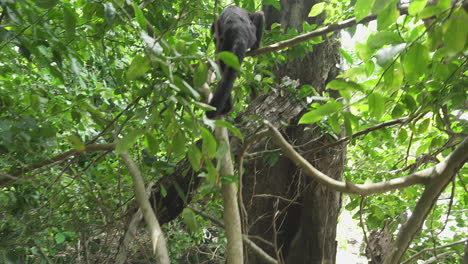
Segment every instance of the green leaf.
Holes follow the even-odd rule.
[[[215,122],[216,126],[228,128],[227,129],[230,131],[242,141],[244,140],[243,136],[240,130],[236,127],[230,122],[220,120],[216,120]]]
[[[58,4],[59,0],[35,0],[36,5],[41,8],[47,9],[52,8],[56,5]],[[9,1],[5,2],[8,3],[8,2]]]
[[[341,54],[349,64],[353,64],[353,60],[351,56],[350,54],[349,56],[349,52],[348,54],[344,49],[340,48],[339,49],[339,50]]]
[[[426,132],[430,124],[430,119],[426,119],[422,121],[419,126],[417,130],[417,133],[422,134]]]
[[[410,14],[408,15],[415,16],[424,9],[425,5],[426,7],[427,0],[415,0],[411,2],[408,8],[408,12]]]
[[[397,118],[402,117],[404,113],[404,109],[402,105],[401,104],[397,104],[393,109],[391,114],[392,118],[396,119]]]
[[[72,135],[71,136],[67,136],[66,139],[72,146],[75,149],[79,151],[84,151],[86,148],[85,144],[83,143],[79,137]]]
[[[367,46],[368,44],[369,48],[376,49],[380,48],[385,45],[390,45],[397,44],[403,42],[403,41],[398,33],[391,31],[380,31],[370,36],[367,41]]]
[[[378,14],[384,10],[391,4],[393,4],[394,1],[382,0],[375,0],[375,3],[373,7],[372,8],[372,14]]]
[[[133,60],[130,65],[127,71],[127,75],[126,75],[128,80],[134,80],[144,75],[150,68],[150,59],[141,55],[137,55]]]
[[[218,175],[217,171],[212,162],[210,159],[206,158],[204,164],[205,162],[205,169],[207,170],[206,179],[210,184],[215,185],[218,183]]]
[[[68,39],[72,39],[75,37],[76,19],[75,15],[76,15],[75,11],[71,8],[68,6],[64,6],[63,9],[64,23],[67,36]]]
[[[356,42],[355,47],[355,51],[359,58],[364,61],[366,62],[367,61],[372,57],[373,52],[367,45],[362,43]]]
[[[173,142],[173,146],[174,154],[177,156],[179,156],[186,152],[186,141],[184,133],[183,133],[180,131],[179,131],[174,135]]]
[[[406,130],[407,129],[401,129],[400,131],[399,129],[398,135],[398,137],[397,135],[399,141],[402,142],[406,142],[404,141],[408,138],[408,134]]]
[[[321,2],[314,5],[309,13],[308,17],[313,17],[317,16],[323,12],[325,8],[326,4],[325,2]]]
[[[228,66],[236,70],[238,70],[240,69],[240,65],[238,57],[234,54],[230,52],[226,51],[224,51],[219,53],[218,52],[217,58],[223,62]]]
[[[158,153],[159,149],[159,145],[157,141],[153,135],[149,133],[146,133],[145,137],[147,142],[148,150],[149,154],[154,156],[155,155]]]
[[[374,5],[375,0],[357,0],[357,1],[354,8],[355,9],[354,12],[356,17],[356,21],[359,22],[369,14],[371,10]]]
[[[299,121],[299,124],[309,124],[314,123],[319,121],[324,117],[330,115],[334,113],[342,110],[343,106],[340,102],[332,101],[322,105],[321,105],[315,109],[303,115]]]
[[[57,233],[55,236],[55,240],[57,244],[61,244],[61,243],[65,242],[66,238],[65,234],[63,233]]]
[[[352,114],[349,112],[344,112],[344,123],[345,131],[347,136],[352,136],[353,132],[352,123],[351,125]]]
[[[195,88],[200,88],[207,80],[208,68],[206,64],[202,62],[200,62],[196,68],[195,68],[193,80],[193,84]]]
[[[396,22],[400,14],[399,10],[397,8],[396,4],[393,3],[389,5],[383,11],[378,14],[377,21],[377,28],[378,30],[382,30],[386,29],[395,22]]]
[[[203,142],[202,143],[202,153],[206,155],[210,158],[211,158],[215,157],[216,153],[217,144],[216,140],[210,131],[203,127],[201,127],[201,133]]]
[[[182,214],[182,220],[183,222],[187,227],[192,234],[198,230],[198,222],[197,222],[195,213],[189,208],[184,208]]]
[[[200,170],[201,161],[202,157],[202,154],[198,147],[195,145],[193,144],[189,146],[188,151],[188,157],[189,161],[191,164],[192,168],[196,171]]]
[[[369,110],[370,114],[376,118],[376,119],[380,119],[384,112],[385,108],[385,101],[381,95],[375,92],[374,92],[369,95],[368,100]]]
[[[339,79],[335,79],[327,84],[326,89],[341,90],[361,91],[363,91],[364,90],[362,86],[355,82],[348,80]]]
[[[146,24],[146,20],[142,11],[139,7],[137,3],[136,2],[132,2],[134,13],[135,11],[135,19],[139,25],[140,25],[141,29],[145,30],[147,29]]]
[[[450,18],[443,27],[445,32],[444,37],[444,42],[447,48],[454,54],[459,52],[463,52],[466,45],[467,40],[468,36],[468,16],[464,9],[460,7],[459,9],[454,12]]]
[[[427,47],[419,43],[415,43],[408,51],[403,58],[403,66],[407,79],[409,83],[416,83],[423,74],[425,73],[430,60],[429,56],[429,52]]]
[[[115,151],[118,154],[120,154],[125,152],[134,145],[134,144],[138,138],[139,137],[143,134],[144,131],[140,129],[135,129],[131,131],[117,142],[116,148]]]

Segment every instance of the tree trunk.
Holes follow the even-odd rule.
[[[245,161],[243,180],[243,201],[247,211],[247,224],[245,232],[260,246],[273,257],[280,258],[286,263],[296,264],[307,263],[335,263],[336,249],[336,230],[338,214],[341,204],[341,197],[339,193],[332,191],[302,175],[300,170],[287,158],[280,156],[277,162],[271,165],[271,157],[275,157],[274,151],[278,148],[267,139],[255,145],[249,152],[258,152],[264,155],[252,155],[257,158]],[[293,119],[286,119],[290,124],[282,131],[291,143],[301,147],[297,149],[317,168],[336,179],[341,179],[343,171],[345,155],[345,146],[341,145],[318,152],[313,152],[314,148],[333,142],[333,138],[322,129],[314,125],[298,125],[297,120],[307,110],[303,108]],[[317,92],[322,93],[327,83],[338,75],[336,65],[340,62],[338,49],[339,45],[334,37],[329,37],[322,43],[314,46],[314,51],[306,54],[304,58],[291,61],[278,67],[275,72],[279,80],[286,76],[299,81],[300,85],[308,84],[313,86]],[[273,22],[281,22],[283,28],[294,28],[299,29],[313,5],[312,1],[281,1],[282,9],[280,15],[270,7],[264,9],[268,29]],[[284,112],[280,105],[269,109],[269,114],[280,119]],[[247,263],[262,263],[252,252],[248,252]],[[308,23],[319,23],[324,19],[320,18]]]

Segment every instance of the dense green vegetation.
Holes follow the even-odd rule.
[[[0,263],[75,263],[82,257],[84,244],[89,255],[110,256],[117,240],[112,240],[124,229],[124,217],[133,198],[132,180],[118,155],[128,151],[137,163],[147,184],[175,171],[178,161],[188,158],[193,169],[205,180],[194,200],[208,214],[221,218],[222,212],[215,159],[227,151],[215,141],[211,131],[215,124],[203,116],[207,106],[201,89],[211,68],[217,69],[210,26],[221,5],[212,1],[151,1],[141,2],[109,1],[7,0],[0,3]],[[353,42],[353,49],[341,48],[343,73],[327,85],[327,92],[318,95],[309,84],[297,90],[298,97],[315,96],[309,112],[301,118],[301,123],[315,123],[339,140],[342,129],[349,140],[345,178],[355,183],[379,182],[431,167],[446,158],[468,134],[467,92],[468,82],[467,52],[468,14],[461,4],[443,0],[429,7],[424,0],[413,1],[406,10],[396,8],[397,1],[361,0],[331,0],[313,7],[310,16],[326,14],[326,23],[331,24],[355,17],[358,21],[372,14],[376,14],[365,39]],[[423,249],[467,239],[468,169],[465,164],[449,184],[428,216],[423,227],[411,244],[409,256]],[[215,264],[223,257],[225,237],[221,227],[204,229],[209,220],[186,209],[182,216],[163,228],[168,239],[170,256],[174,263],[184,263],[186,255],[194,256],[194,264],[213,257]],[[279,86],[271,68],[313,49],[313,44],[320,43],[322,36],[287,49],[289,53],[277,51],[246,59],[236,86],[234,112],[218,125],[224,126],[241,139],[233,120],[249,103],[248,95],[253,88],[265,94]],[[354,210],[356,219],[362,217],[366,230],[386,229],[393,234],[411,213],[423,191],[419,184],[388,193],[368,196],[362,204],[360,196],[350,195],[344,210]],[[294,29],[284,33],[277,24],[265,35],[264,46],[299,35]],[[452,251],[445,263],[461,263],[463,243],[443,250]],[[247,0],[235,2],[249,10],[258,10],[261,3]],[[86,144],[114,144],[116,149],[86,150]],[[321,26],[304,24],[304,34]],[[390,120],[399,120],[392,126],[374,127]],[[357,31],[355,26],[342,29],[352,36]],[[340,100],[328,97],[328,92],[340,92]],[[279,7],[278,1],[265,1],[261,4]],[[68,151],[77,151],[70,155],[49,160]],[[194,144],[201,138],[204,144]]]

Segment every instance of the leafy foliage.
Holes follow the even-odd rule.
[[[137,159],[146,181],[155,182],[163,175],[173,172],[178,161],[187,157],[197,176],[207,178],[195,200],[210,214],[221,218],[221,205],[216,194],[219,181],[215,159],[228,149],[217,144],[210,130],[214,122],[203,118],[206,108],[201,89],[211,68],[217,69],[209,28],[213,18],[214,3],[203,1],[150,1],[142,6],[133,1],[131,6],[122,1],[21,0],[0,2],[0,192],[0,262],[24,263],[46,258],[58,263],[75,263],[83,247],[98,259],[107,256],[111,249],[109,241],[123,227],[114,225],[121,222],[133,197],[132,183],[116,154],[128,151]],[[462,7],[452,6],[450,0],[442,0],[430,7],[423,1],[413,1],[404,17],[393,1],[373,0],[341,1],[333,0],[313,6],[309,16],[327,15],[327,23],[351,17],[361,20],[370,14],[377,15],[377,22],[366,27],[376,29],[364,41],[355,43],[352,49],[342,49],[345,72],[327,85],[327,91],[311,104],[311,110],[301,118],[301,123],[316,123],[338,139],[343,124],[347,136],[389,120],[408,116],[408,121],[396,127],[380,129],[350,140],[346,178],[355,182],[376,182],[400,176],[443,159],[468,131],[466,112],[468,79],[466,50],[468,31],[468,15]],[[436,237],[439,243],[466,238],[467,179],[468,171],[465,166],[431,213],[424,229],[416,238],[410,254],[433,245]],[[224,249],[218,246],[226,240],[220,228],[206,228],[208,221],[186,209],[180,219],[166,226],[172,258],[175,262],[188,256],[195,262],[209,259],[194,248],[202,248],[211,253],[222,254]],[[255,63],[253,58],[246,58],[235,96],[235,114],[246,106],[251,89],[267,93],[275,84],[272,65],[301,57],[322,41],[320,37],[288,49],[288,59],[283,52],[264,55]],[[412,209],[421,192],[416,186],[393,193],[368,197],[363,213],[368,230],[388,225],[392,233],[403,221],[403,215]],[[294,29],[284,33],[277,23],[266,35],[266,42],[272,43],[298,35]],[[82,153],[90,143],[116,143],[116,152]],[[68,151],[78,152],[34,171],[31,167]],[[243,141],[243,134],[229,122],[216,121],[216,125],[226,127]],[[231,53],[219,54],[221,60],[234,67],[238,63]],[[275,164],[279,154],[275,152],[264,157],[268,164]],[[347,210],[359,208],[359,198],[352,197]],[[329,99],[328,93],[337,91],[344,101]],[[304,23],[303,31],[312,31],[319,26]],[[255,1],[242,1],[245,7],[255,9]],[[277,8],[279,1],[263,1]],[[231,174],[221,180],[236,182]],[[351,28],[346,31],[353,36],[357,28]],[[312,87],[304,87],[300,91],[313,91]],[[450,258],[451,263],[458,263],[456,258]]]

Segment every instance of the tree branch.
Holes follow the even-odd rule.
[[[447,169],[460,166],[464,164],[468,158],[468,139],[467,137],[447,159],[430,168],[410,174],[406,176],[397,178],[382,182],[369,184],[357,184],[347,181],[346,183],[336,180],[321,172],[314,167],[304,158],[288,143],[277,129],[267,121],[263,121],[268,128],[273,139],[280,147],[283,151],[283,153],[295,163],[306,173],[306,175],[332,189],[340,192],[357,194],[362,195],[368,195],[378,193],[382,193],[418,184],[424,184],[426,185],[439,175],[445,173]]]
[[[155,252],[156,256],[157,263],[166,264],[170,263],[166,245],[165,239],[158,221],[149,201],[148,196],[146,193],[143,179],[139,170],[127,152],[120,154],[123,161],[127,167],[132,177],[133,181],[135,197],[138,204],[143,214],[146,223],[150,230],[151,235],[151,239],[153,243],[153,251]]]
[[[377,15],[370,15],[357,22],[355,17],[339,22],[335,24],[331,24],[322,28],[313,31],[308,33],[303,34],[287,40],[282,41],[257,49],[253,51],[249,51],[245,56],[257,56],[263,54],[281,50],[290,47],[294,46],[302,42],[340,30],[352,27],[358,24],[363,24],[371,21],[377,19]],[[398,8],[401,14],[407,14],[407,5]]]
[[[430,251],[442,249],[455,246],[455,245],[462,244],[468,242],[468,239],[464,239],[464,240],[457,241],[452,243],[440,246],[433,248],[426,248],[413,255],[403,262],[401,263],[404,264],[408,264],[422,254],[428,251]]]

